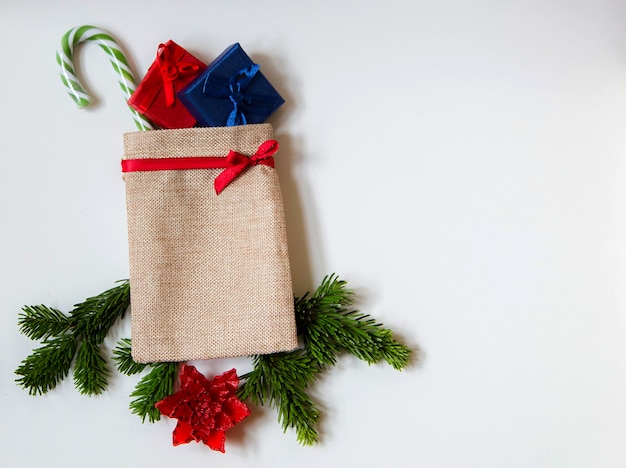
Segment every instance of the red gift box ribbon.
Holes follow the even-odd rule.
[[[160,44],[157,53],[157,62],[163,82],[166,104],[168,107],[174,104],[175,100],[175,96],[174,81],[180,77],[194,75],[199,71],[200,67],[187,59],[187,55],[185,50],[179,47],[174,48],[168,45]]]
[[[234,180],[250,166],[263,165],[274,168],[274,160],[273,155],[280,149],[277,140],[267,140],[259,146],[257,150],[252,156],[248,157],[232,150],[224,157],[209,156],[199,157],[161,158],[130,159],[122,160],[122,172],[156,171],[165,170],[220,169],[225,169],[215,178],[214,187],[218,195]]]
[[[188,80],[182,78],[188,77],[193,78],[201,69],[194,57],[189,55],[186,50],[169,40],[166,44],[160,44],[157,51],[155,68],[159,71],[155,73],[148,73],[144,79],[142,85],[144,92],[139,95],[134,96],[136,100],[134,104],[138,108],[148,109],[158,94],[159,90],[162,88],[164,92],[165,102],[167,107],[171,107],[175,102],[176,96],[175,82],[180,79],[182,85],[186,84]]]

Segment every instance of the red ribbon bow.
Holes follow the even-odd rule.
[[[216,177],[214,184],[215,190],[218,195],[236,178],[240,175],[250,166],[258,165],[259,164],[274,168],[274,160],[273,155],[279,150],[279,143],[275,140],[268,140],[260,145],[255,154],[250,157],[241,154],[231,150],[226,157],[226,163],[230,165]]]
[[[201,68],[196,64],[186,60],[186,51],[179,47],[173,47],[171,41],[166,44],[160,44],[157,51],[157,62],[163,81],[163,87],[165,95],[165,100],[168,107],[174,104],[175,100],[175,94],[174,81],[181,77],[194,74]]]

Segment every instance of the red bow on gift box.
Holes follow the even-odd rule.
[[[179,47],[174,47],[175,43],[169,41],[165,44],[160,44],[157,53],[157,64],[161,73],[162,82],[165,95],[166,105],[171,106],[175,101],[175,91],[174,84],[175,80],[184,77],[194,76],[201,70],[195,61],[188,58],[189,54],[183,49]]]

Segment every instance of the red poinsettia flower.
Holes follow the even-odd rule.
[[[178,419],[177,425],[173,432],[173,445],[188,443],[193,440],[204,443],[214,450],[224,452],[225,436],[225,431],[231,428],[251,414],[249,408],[235,396],[240,381],[234,368],[216,377],[210,381],[193,366],[183,365],[180,377],[181,385],[180,390],[156,403],[156,407],[163,415]]]

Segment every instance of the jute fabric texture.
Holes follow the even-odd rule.
[[[217,196],[212,182],[223,169],[169,170],[125,173],[128,224],[131,300],[131,331],[133,359],[138,362],[184,361],[271,353],[296,349],[297,340],[282,197],[276,171],[270,167],[258,165],[249,168]],[[272,126],[267,124],[230,127],[197,128],[135,132],[124,135],[124,159],[218,156],[226,156],[231,149],[247,156],[255,153],[260,144],[272,138]]]

